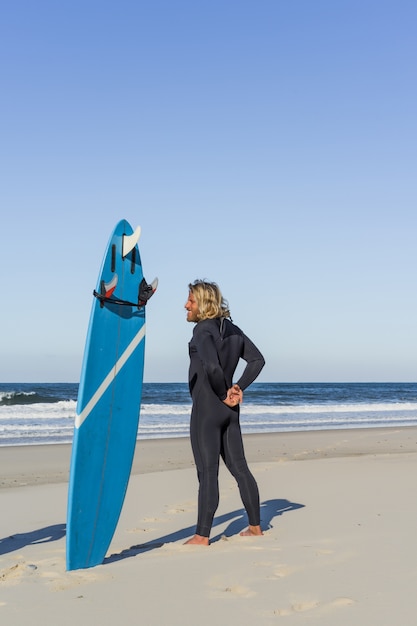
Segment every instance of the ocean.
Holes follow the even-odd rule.
[[[417,422],[417,383],[254,383],[246,390],[241,412],[241,424],[243,434],[254,433],[301,431],[328,429],[414,426]],[[1,383],[0,388],[0,446],[63,443],[72,443],[78,388],[78,384],[72,383]],[[187,383],[144,383],[138,438],[147,439],[188,436],[191,405]]]

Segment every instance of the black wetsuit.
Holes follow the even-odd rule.
[[[260,509],[258,488],[256,482],[249,469],[245,458],[239,420],[239,406],[231,408],[222,402],[227,396],[227,392],[232,386],[234,373],[240,358],[247,362],[246,367],[237,383],[243,391],[255,380],[265,363],[263,356],[256,347],[237,326],[226,318],[205,319],[196,324],[189,346],[190,361],[189,378],[190,393],[193,401],[190,426],[191,442],[199,479],[198,517],[196,534],[209,537],[214,516],[219,500],[218,475],[220,454],[227,467],[237,481],[241,497],[249,519],[249,525],[260,525]]]

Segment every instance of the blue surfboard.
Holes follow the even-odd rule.
[[[67,570],[92,567],[103,562],[117,525],[125,497],[135,450],[140,410],[144,362],[145,336],[145,304],[156,288],[156,279],[150,286],[144,280],[138,244],[140,233],[139,227],[135,232],[126,220],[122,220],[116,226],[111,236],[104,256],[92,305],[79,387],[70,469],[67,518]]]

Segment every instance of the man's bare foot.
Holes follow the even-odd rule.
[[[198,545],[209,546],[209,538],[207,537],[201,536],[196,534],[191,538],[184,543],[184,545]]]
[[[248,529],[240,533],[240,536],[258,536],[263,535],[263,533],[260,526],[253,526],[249,525]]]

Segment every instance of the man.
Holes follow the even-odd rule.
[[[199,479],[198,516],[196,533],[186,544],[208,545],[211,528],[219,500],[218,473],[220,455],[238,483],[241,498],[248,515],[249,528],[241,533],[243,537],[261,535],[259,494],[257,484],[248,467],[245,457],[239,420],[239,406],[243,399],[243,392],[256,378],[265,364],[264,358],[257,348],[231,320],[228,305],[216,283],[198,280],[189,285],[189,294],[185,307],[187,311],[187,321],[195,323],[192,339],[189,344],[190,363],[189,374],[189,386],[192,399],[192,407],[190,429],[191,443]],[[246,362],[246,366],[237,383],[233,383],[233,376],[241,357]]]

